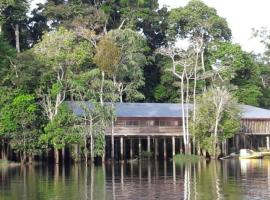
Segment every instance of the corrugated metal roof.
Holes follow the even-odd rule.
[[[249,119],[270,119],[270,110],[257,107],[248,105],[240,105],[240,107],[242,111],[242,118]]]
[[[115,105],[117,118],[118,117],[182,117],[182,111],[181,104],[171,103],[116,103]],[[270,110],[260,108],[252,106],[246,105],[240,105],[240,107],[242,111],[242,118],[249,119],[270,119]],[[69,107],[71,108],[76,115],[83,115],[84,110],[82,109],[83,105],[88,105],[86,106],[91,107],[91,103],[81,102],[68,102]],[[189,110],[192,109],[192,105],[190,103],[189,106]],[[186,109],[186,104],[185,107]]]

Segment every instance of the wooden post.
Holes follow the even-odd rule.
[[[123,136],[121,136],[120,139],[120,154],[121,162],[123,159],[123,152],[124,154],[123,149]]]
[[[270,148],[270,136],[268,136],[270,135],[266,136],[266,140],[267,150],[269,150]]]
[[[167,156],[167,151],[166,138],[164,138],[163,141],[163,154],[165,160]]]
[[[246,136],[245,134],[243,138],[244,142],[244,148],[246,148]]]
[[[139,158],[141,158],[142,147],[141,149],[142,146],[141,145],[141,138],[139,138],[138,144]]]
[[[115,153],[114,146],[114,122],[112,118],[112,122],[111,127],[112,125],[111,130],[111,159],[114,160],[114,156],[115,154],[114,151]]]
[[[175,156],[175,136],[172,136],[172,156]]]
[[[130,159],[134,158],[133,157],[133,141],[131,137],[130,139]]]
[[[63,147],[61,153],[62,151],[62,163],[66,162],[65,161],[65,147]]]
[[[239,134],[235,135],[235,142],[236,144],[235,143],[236,149],[237,150],[239,150],[239,135],[237,135]]]
[[[181,137],[181,135],[179,139],[180,141],[180,154],[183,154],[183,142]]]
[[[151,145],[150,136],[147,136],[147,152],[150,153],[151,151]]]
[[[91,152],[90,153],[91,161],[93,164],[94,160],[94,143],[92,134],[91,133],[90,140],[90,150]]]
[[[55,164],[59,164],[59,150],[56,148],[54,148],[54,157],[55,161],[54,159],[55,163]]]
[[[126,158],[126,139],[127,138],[123,137],[123,160],[127,159]]]
[[[158,157],[158,138],[155,138],[154,142],[155,140],[155,159],[159,158]]]

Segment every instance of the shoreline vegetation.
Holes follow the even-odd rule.
[[[180,154],[176,154],[171,160],[175,162],[177,164],[193,163],[195,163],[201,160],[205,159],[207,159],[201,156],[195,155]]]
[[[0,159],[0,168],[3,167],[9,167],[20,166],[21,164],[22,163],[10,161],[8,160],[4,160]]]

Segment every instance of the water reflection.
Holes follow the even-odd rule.
[[[166,161],[158,162],[153,162],[147,160],[127,163],[118,163],[96,167],[96,166],[75,165],[63,167],[64,166],[43,166],[41,165],[21,167],[0,167],[0,199],[7,200],[22,199],[20,200],[59,199],[101,200],[110,199],[180,199],[186,200],[233,199],[270,199],[270,160],[228,160],[220,162],[209,162],[189,163],[177,165],[175,162]]]

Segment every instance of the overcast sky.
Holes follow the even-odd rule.
[[[233,41],[242,45],[243,49],[247,51],[261,52],[263,49],[262,45],[255,39],[251,39],[252,33],[252,28],[258,29],[262,27],[270,27],[270,14],[269,10],[270,6],[270,0],[203,0],[207,5],[216,8],[219,15],[227,19],[230,28],[231,28],[233,36]],[[187,4],[188,0],[159,0],[160,7],[166,4],[170,8],[176,7],[183,6]],[[38,2],[43,2],[46,0],[33,0],[32,4],[36,4]]]
[[[203,0],[207,5],[216,9],[219,15],[227,19],[228,24],[232,31],[233,38],[233,42],[241,44],[244,50],[249,51],[260,52],[264,51],[262,45],[255,39],[251,39],[252,33],[252,28],[258,29],[262,27],[270,27],[270,14],[269,10],[270,6],[270,0]],[[188,0],[159,0],[160,6],[167,5],[171,8],[187,5]]]

